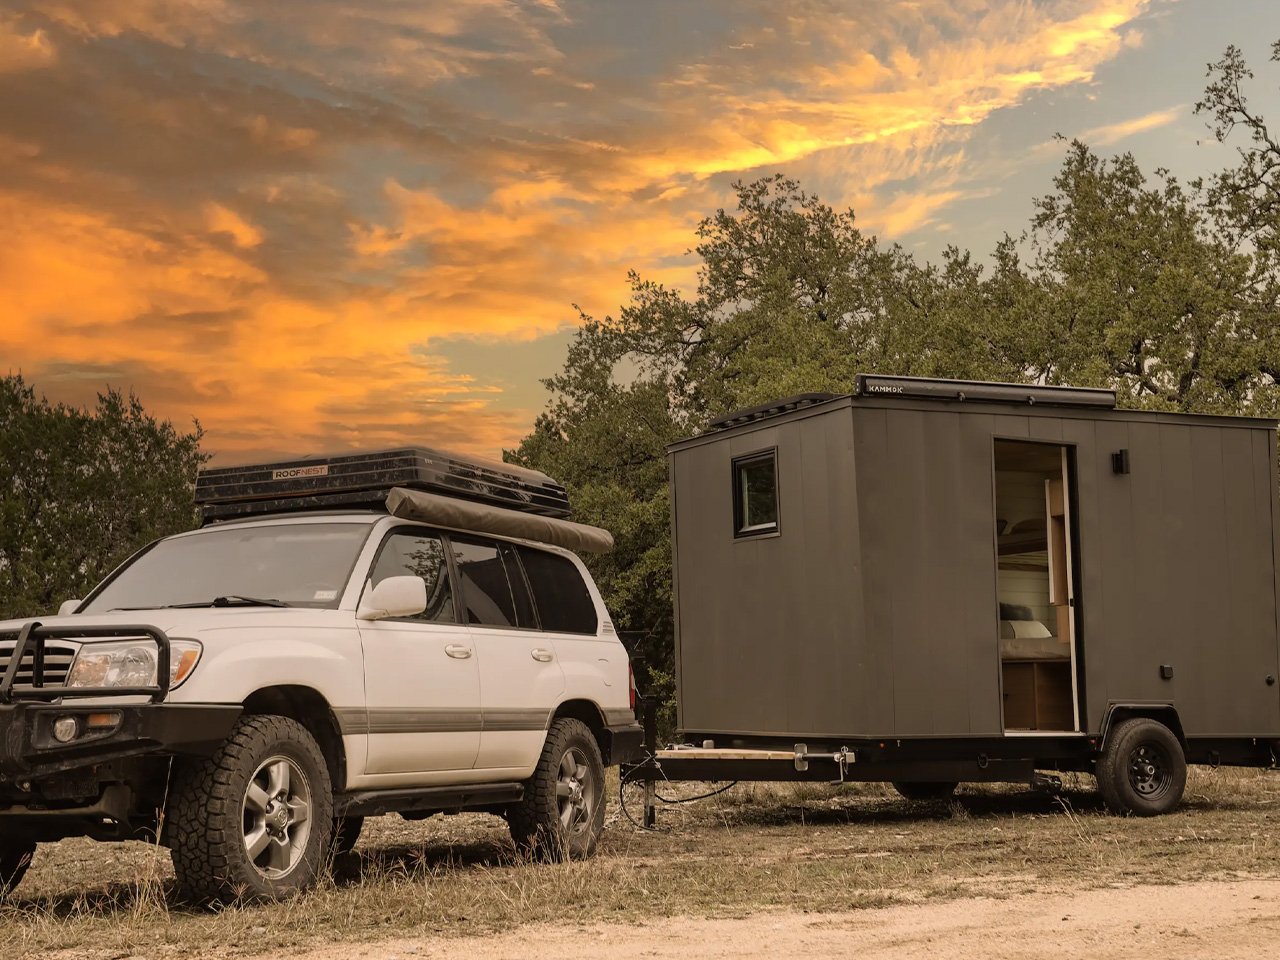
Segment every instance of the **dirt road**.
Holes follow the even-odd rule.
[[[985,960],[1029,960],[1033,958],[1105,960],[1143,955],[1170,960],[1181,958],[1256,958],[1280,932],[1280,881],[1224,881],[1172,886],[1142,886],[1059,895],[1040,894],[1000,899],[961,899],[941,903],[862,910],[843,914],[769,912],[739,919],[669,920],[642,924],[530,925],[496,937],[396,940],[378,944],[334,946],[297,955],[298,960],[422,960],[449,957],[482,958],[486,960],[555,960],[732,958],[738,960],[795,956],[901,960],[981,957]]]

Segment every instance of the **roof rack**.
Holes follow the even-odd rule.
[[[835,399],[840,395],[828,393],[805,393],[763,405],[733,411],[711,422],[705,432],[713,432],[783,414],[798,409]]]
[[[859,374],[856,378],[855,397],[884,396],[957,402],[971,401],[1114,409],[1116,405],[1116,391],[1108,389],[923,378]]]
[[[564,486],[543,473],[514,465],[421,447],[311,458],[201,470],[197,477],[195,498],[204,522],[274,513],[335,509],[385,509],[387,496],[394,487],[414,489],[562,520],[571,514]]]

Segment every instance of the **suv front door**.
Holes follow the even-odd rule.
[[[386,577],[410,575],[422,577],[427,587],[428,609],[414,617],[362,622],[359,627],[363,646],[368,724],[368,761],[366,772],[372,775],[441,774],[440,779],[449,779],[449,774],[474,769],[480,743],[481,707],[479,660],[468,629],[458,622],[456,592],[450,573],[443,539],[434,532],[404,528],[387,534],[372,567],[366,591]]]

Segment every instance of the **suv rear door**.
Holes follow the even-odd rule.
[[[603,708],[607,725],[634,723],[634,714],[629,705],[628,662],[626,651],[610,630],[601,635],[601,615],[577,561],[563,553],[521,544],[517,548],[546,640],[554,649],[565,677],[567,699],[586,698]]]
[[[479,661],[483,722],[477,766],[493,775],[525,776],[536,763],[542,749],[549,718],[564,690],[564,678],[553,644],[540,632],[525,578],[513,544],[484,537],[449,534],[459,581],[460,607]]]

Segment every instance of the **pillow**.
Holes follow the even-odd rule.
[[[1035,619],[1031,607],[1003,602],[999,602],[999,615],[1001,620],[1018,621],[1030,621]]]
[[[1002,619],[1000,625],[1000,638],[1005,639],[1038,639],[1049,638],[1053,636],[1050,630],[1040,621],[1028,619],[1008,620]]]

